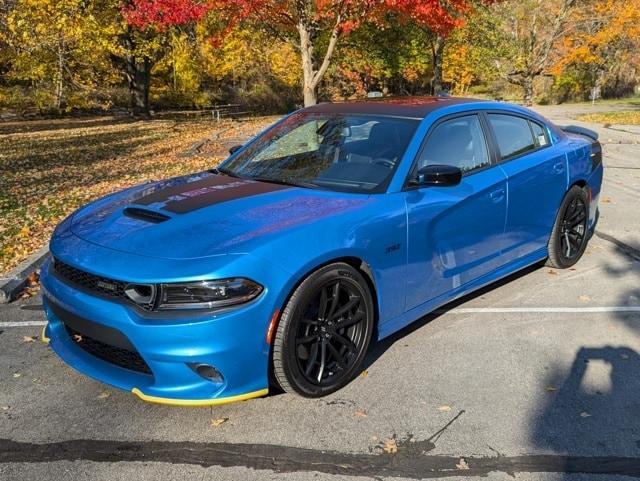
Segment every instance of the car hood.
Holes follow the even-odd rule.
[[[112,195],[88,205],[74,214],[69,225],[73,234],[89,242],[112,249],[145,256],[178,259],[190,259],[225,254],[251,252],[254,243],[265,243],[290,230],[307,228],[329,217],[338,216],[367,204],[368,195],[330,192],[248,180],[213,174],[207,172],[139,186]]]

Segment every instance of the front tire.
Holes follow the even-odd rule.
[[[548,245],[548,256],[547,265],[562,269],[571,267],[581,258],[586,248],[589,239],[588,226],[588,220],[589,206],[586,191],[578,186],[573,186],[567,193],[560,207],[551,235]]]
[[[332,393],[350,382],[357,373],[368,350],[374,327],[374,309],[372,296],[366,281],[360,272],[346,263],[335,263],[321,268],[307,277],[294,292],[283,311],[275,336],[273,348],[273,372],[278,383],[284,391],[298,394],[305,397],[319,397]]]

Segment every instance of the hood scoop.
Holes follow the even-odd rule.
[[[170,219],[171,217],[162,213],[155,211],[147,209],[136,207],[128,207],[123,210],[124,215],[128,217],[156,224],[161,223]]]

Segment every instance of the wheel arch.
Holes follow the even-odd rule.
[[[566,189],[559,202],[556,211],[556,216],[559,212],[559,210],[566,197],[572,188],[576,186],[582,189],[586,188],[588,185],[587,180],[582,178],[574,179],[568,184]]]
[[[573,180],[573,182],[568,186],[567,191],[568,192],[572,187],[577,186],[581,188],[585,188],[588,184],[586,179],[584,179],[580,178],[582,179]]]
[[[319,263],[314,263],[312,268],[307,266],[294,276],[295,280],[289,287],[287,293],[278,304],[277,314],[271,321],[268,330],[269,333],[275,333],[279,325],[282,312],[289,301],[293,294],[305,279],[318,270],[328,265],[338,263],[346,263],[361,273],[368,285],[372,298],[374,310],[374,327],[372,339],[378,339],[378,328],[380,308],[379,304],[379,300],[374,273],[370,263],[364,259],[356,255],[343,255],[326,259]],[[273,372],[273,352],[274,344],[271,338],[268,347],[269,351],[268,358],[268,374],[270,387],[274,387],[279,388]]]
[[[300,269],[300,271],[293,276],[295,280],[288,288],[285,296],[280,303],[280,310],[282,311],[295,291],[306,278],[316,271],[328,265],[338,263],[346,263],[358,271],[363,277],[367,283],[372,297],[375,313],[375,317],[374,321],[377,327],[380,309],[379,303],[379,299],[375,277],[371,264],[360,256],[351,254],[326,258],[321,261],[315,262]]]

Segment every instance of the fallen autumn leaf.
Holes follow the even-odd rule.
[[[393,454],[397,453],[398,449],[396,439],[392,438],[388,438],[384,440],[383,445],[383,451],[389,454]]]
[[[220,417],[222,418],[212,419],[211,422],[211,426],[216,427],[217,427],[228,421],[229,418],[227,417]]]

